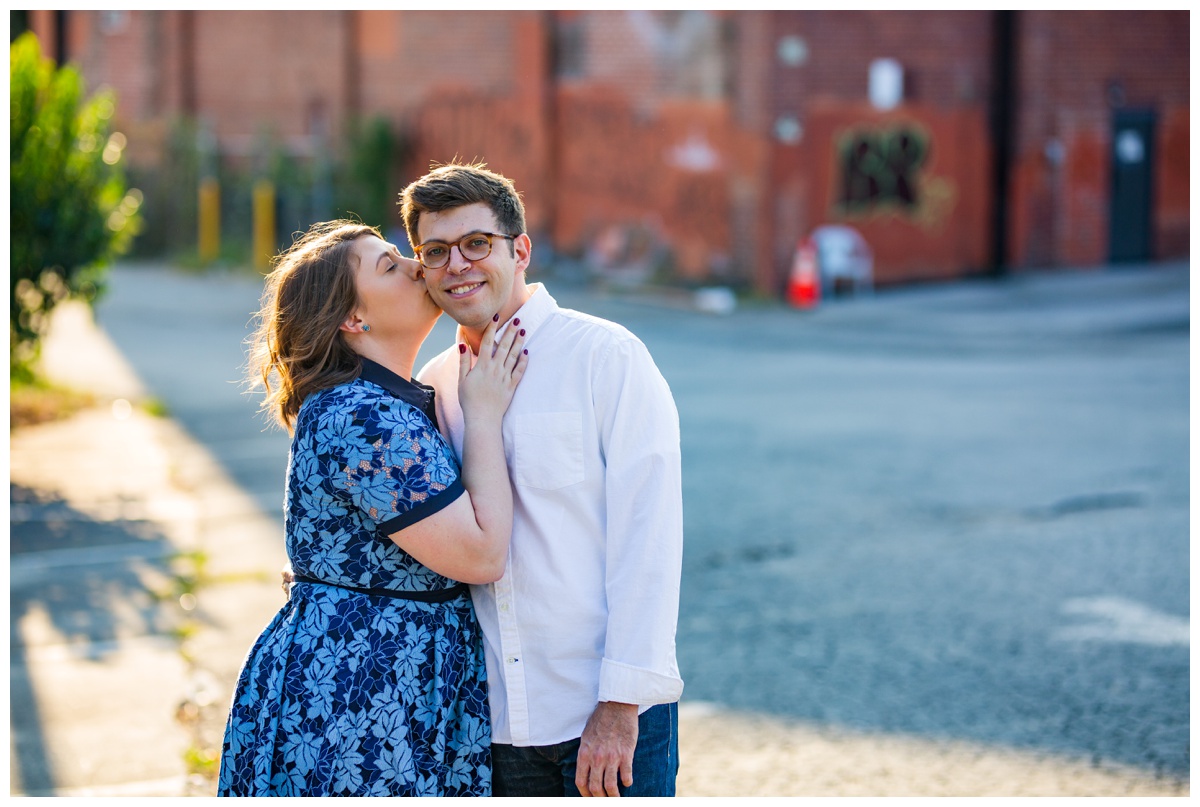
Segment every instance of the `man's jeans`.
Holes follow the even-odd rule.
[[[494,796],[580,796],[575,784],[576,762],[580,740],[575,739],[550,746],[526,747],[498,744],[492,746]],[[678,764],[678,732],[677,703],[654,706],[639,716],[639,733],[633,761],[633,786],[627,788],[617,780],[621,796],[674,796]]]

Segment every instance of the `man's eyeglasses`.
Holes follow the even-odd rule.
[[[517,236],[483,232],[476,232],[466,235],[455,244],[436,241],[430,241],[415,247],[414,251],[417,258],[426,269],[439,269],[447,265],[450,259],[452,246],[457,246],[463,258],[469,261],[478,261],[487,258],[492,249],[492,238],[499,238],[514,240]]]

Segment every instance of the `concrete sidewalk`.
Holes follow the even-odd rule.
[[[44,370],[52,380],[97,395],[98,405],[64,421],[20,429],[11,435],[11,617],[11,793],[30,795],[208,795],[214,792],[212,754],[218,751],[233,680],[251,642],[283,600],[277,575],[284,561],[281,520],[267,520],[206,451],[170,419],[146,414],[147,391],[81,305],[62,306],[44,350]]]
[[[66,385],[96,393],[99,405],[65,421],[21,429],[11,437],[11,794],[16,795],[210,795],[230,691],[245,652],[283,600],[278,573],[284,561],[281,518],[270,518],[231,480],[209,452],[169,418],[154,417],[139,407],[151,396],[83,306],[64,306],[45,349],[45,372]],[[686,701],[681,706],[680,796],[993,795],[1187,795],[1188,783],[1155,778],[1147,772],[967,743],[833,730]]]

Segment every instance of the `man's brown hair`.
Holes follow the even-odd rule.
[[[452,162],[435,168],[409,185],[401,194],[400,201],[402,218],[411,246],[419,245],[417,229],[420,215],[424,212],[437,213],[476,203],[484,203],[494,212],[500,234],[517,235],[525,233],[525,212],[520,196],[511,180],[486,168],[483,162],[471,164]],[[516,249],[509,241],[510,250]]]

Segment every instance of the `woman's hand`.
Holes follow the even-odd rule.
[[[435,513],[390,535],[395,543],[427,567],[449,578],[472,584],[488,584],[500,579],[505,569],[513,519],[512,494],[502,440],[502,420],[527,364],[523,335],[517,327],[510,327],[497,345],[494,340],[498,325],[494,319],[481,335],[481,355],[472,363],[473,355],[466,344],[460,344],[459,398],[464,416],[461,456],[462,480],[467,493]]]
[[[498,326],[495,320],[483,332],[480,343],[480,353],[472,368],[472,353],[466,344],[460,343],[459,400],[466,420],[493,418],[497,424],[506,411],[525,370],[529,353],[523,349],[524,332],[511,325],[498,344],[493,341]]]

